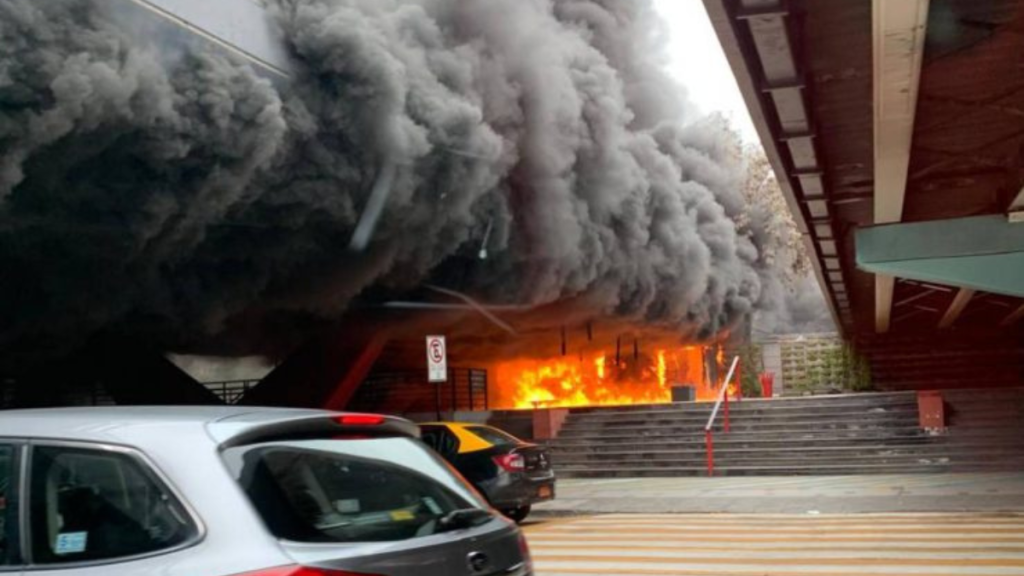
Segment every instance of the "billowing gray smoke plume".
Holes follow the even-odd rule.
[[[813,274],[809,272],[796,280],[792,286],[784,287],[772,294],[779,300],[771,306],[757,312],[753,319],[753,327],[756,338],[774,334],[787,334],[833,332],[836,328],[819,285]]]
[[[299,71],[290,82],[276,85],[216,50],[168,54],[130,34],[116,13],[119,2],[76,0],[2,0],[0,15],[0,346],[26,340],[52,345],[106,328],[153,339],[171,348],[187,348],[232,333],[238,352],[252,352],[310,320],[337,318],[351,304],[406,293],[427,280],[493,303],[540,304],[583,298],[598,315],[614,315],[709,336],[747,315],[764,301],[769,272],[757,247],[757,221],[738,231],[735,221],[743,209],[735,137],[720,120],[697,118],[661,66],[662,29],[648,0],[266,0]],[[379,172],[395,165],[393,189],[366,251],[350,252],[347,245]]]

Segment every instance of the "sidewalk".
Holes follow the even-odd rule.
[[[564,479],[557,481],[557,500],[535,506],[533,515],[546,516],[621,513],[731,513],[834,514],[913,512],[943,512],[1024,513],[1024,472],[1004,473],[780,477],[700,477],[613,479]]]

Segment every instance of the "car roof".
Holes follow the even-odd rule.
[[[234,435],[256,427],[279,422],[339,413],[320,410],[304,409],[227,406],[110,406],[106,407],[88,407],[11,410],[0,412],[0,436],[20,438],[57,438],[104,441],[130,440],[136,432],[157,427],[167,432],[184,432],[207,433],[212,425],[224,424]]]

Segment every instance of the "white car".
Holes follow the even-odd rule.
[[[38,576],[407,576],[528,576],[531,572],[529,553],[519,528],[490,509],[481,497],[418,440],[418,427],[404,420],[375,415],[299,410],[228,407],[117,407],[33,410],[0,412],[0,572]]]

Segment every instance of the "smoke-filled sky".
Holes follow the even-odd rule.
[[[764,233],[756,220],[737,226],[744,208],[738,137],[722,119],[702,116],[667,70],[666,29],[649,0],[266,0],[271,15],[295,64],[291,82],[274,84],[213,48],[170,52],[130,34],[114,0],[5,0],[0,3],[0,242],[0,346],[29,340],[60,348],[105,330],[148,339],[168,349],[201,350],[207,343],[229,339],[234,353],[260,352],[315,322],[338,319],[353,303],[364,305],[409,292],[426,282],[465,292],[487,303],[539,305],[562,301],[586,302],[595,317],[610,316],[709,338],[765,304],[778,281],[758,248]],[[350,251],[352,236],[381,174],[386,174],[386,200],[364,251]]]
[[[729,118],[744,140],[751,142],[757,142],[757,135],[745,104],[723,50],[701,0],[653,0],[654,7],[667,24],[668,32],[666,52],[668,56],[667,70],[684,88],[691,101],[703,112],[718,112]]]

